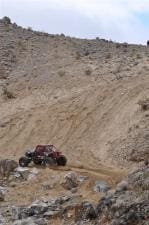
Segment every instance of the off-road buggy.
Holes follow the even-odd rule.
[[[27,167],[32,160],[35,163],[33,164],[39,165],[54,164],[60,166],[65,166],[67,162],[67,160],[65,156],[52,145],[37,145],[35,149],[30,151],[27,151],[24,156],[19,159],[19,165],[22,167]]]

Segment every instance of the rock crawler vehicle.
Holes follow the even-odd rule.
[[[65,156],[52,145],[37,145],[35,149],[30,151],[27,151],[24,156],[19,159],[19,165],[22,167],[26,167],[33,161],[34,164],[39,165],[45,165],[47,164],[52,165],[65,166],[67,162],[67,160]]]

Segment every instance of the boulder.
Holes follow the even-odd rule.
[[[5,160],[0,160],[0,176],[3,177],[9,177],[10,173],[14,171],[18,166],[18,163],[16,161],[7,159],[3,159]]]
[[[26,218],[28,219],[19,220],[15,221],[12,225],[48,225],[48,221],[47,223],[46,219],[40,218]]]
[[[6,189],[5,188],[0,186],[0,201],[4,201],[5,199]]]
[[[37,168],[33,168],[30,172],[29,177],[28,175],[28,180],[32,180],[33,179],[37,177],[35,176],[37,176],[39,172]]]
[[[45,213],[46,211],[47,213],[48,208],[47,204],[41,201],[40,201],[33,203],[30,207],[32,211],[33,209],[34,214],[36,215],[40,215]]]
[[[128,182],[124,180],[125,181],[121,181],[121,182],[117,184],[116,191],[124,191],[128,190]]]
[[[79,184],[79,178],[77,174],[78,173],[72,172],[67,173],[64,177],[64,182],[62,183],[63,187],[67,189],[67,190],[71,190],[72,188],[76,188]]]
[[[24,179],[27,180],[30,174],[30,172],[29,168],[18,167],[15,169],[16,175],[18,174],[19,175]]]
[[[4,217],[0,214],[0,225],[6,224],[6,221]]]
[[[78,180],[80,181],[78,182],[82,182],[81,183],[88,179],[88,177],[86,176],[81,176],[83,175],[79,176]]]
[[[80,206],[81,207],[76,208],[77,211],[75,213],[76,216],[75,221],[80,221],[93,220],[97,218],[97,215],[95,210],[92,204],[86,201],[87,202],[83,202]]]
[[[35,178],[38,174],[38,172],[39,174],[38,169],[34,168],[31,170],[28,168],[18,167],[15,169],[15,174],[13,175],[17,178],[18,177],[19,178],[23,178],[25,180],[31,180]]]
[[[128,176],[127,181],[125,180],[119,184],[117,188],[120,191],[116,191],[112,193],[107,195],[100,200],[98,206],[96,207],[96,211],[100,219],[100,223],[103,224],[105,220],[108,221],[107,225],[142,225],[146,224],[146,221],[148,221],[149,209],[149,190],[148,183],[149,173],[148,168],[143,168],[135,171]],[[132,187],[129,190],[128,186]]]
[[[100,180],[102,181],[97,181],[95,182],[94,191],[97,192],[107,192],[110,188],[108,184],[104,181]]]

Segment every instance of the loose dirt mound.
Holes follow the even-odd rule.
[[[147,150],[149,146],[146,140],[149,134],[147,125],[148,117],[148,111],[143,111],[138,103],[142,99],[149,96],[149,80],[148,76],[149,66],[149,52],[148,48],[141,46],[114,43],[103,40],[83,40],[55,35],[55,36],[23,29],[15,24],[5,24],[2,20],[0,23],[0,48],[2,53],[0,56],[0,105],[0,147],[1,153],[1,157],[10,157],[16,159],[21,155],[26,148],[31,148],[39,144],[54,144],[67,155],[69,164],[79,167],[79,166],[99,168],[100,164],[125,166],[129,166],[137,160],[138,162],[149,156]],[[133,156],[137,153],[137,159]]]

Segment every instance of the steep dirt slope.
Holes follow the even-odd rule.
[[[138,104],[139,101],[149,96],[149,49],[143,46],[120,44],[98,39],[94,40],[83,40],[62,36],[64,35],[50,35],[21,28],[14,24],[7,24],[1,21],[0,26],[0,105],[0,149],[2,158],[10,157],[17,159],[23,153],[26,148],[31,148],[38,144],[44,144],[53,143],[67,155],[69,164],[76,166],[92,167],[97,168],[104,164],[108,166],[118,165],[119,167],[130,166],[135,162],[141,161],[148,157],[148,150],[149,144],[147,140],[149,135],[148,128],[148,111],[143,111]],[[135,153],[138,158],[132,157]]]

